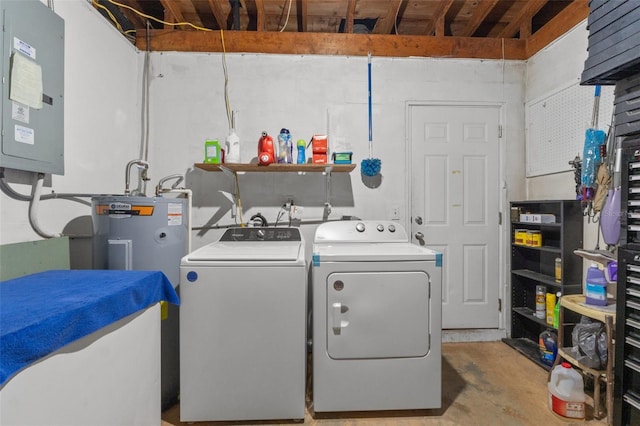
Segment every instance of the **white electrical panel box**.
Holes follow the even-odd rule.
[[[64,174],[64,20],[39,0],[0,0],[0,7],[2,22],[2,54],[0,58],[0,67],[2,71],[1,134],[0,167],[41,173]]]

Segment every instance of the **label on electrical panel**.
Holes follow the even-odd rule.
[[[36,49],[32,46],[22,40],[21,40],[16,37],[14,37],[14,49],[29,57],[34,60],[36,60]]]
[[[34,145],[35,143],[35,133],[34,129],[19,125],[16,124],[14,128],[14,138],[16,142],[25,143],[25,144]]]
[[[96,214],[101,215],[110,215],[122,217],[137,216],[153,216],[154,206],[136,206],[128,203],[114,202],[104,205],[96,205]]]
[[[29,106],[23,104],[12,100],[12,119],[27,124],[29,124],[30,109]]]
[[[168,226],[181,226],[183,222],[182,217],[183,219],[182,203],[168,203]]]

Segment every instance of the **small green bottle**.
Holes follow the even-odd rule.
[[[219,144],[218,140],[205,140],[205,154],[204,163],[209,164],[218,164],[222,163],[221,158],[221,148]]]
[[[553,325],[555,329],[558,329],[559,325],[560,302],[561,293],[562,292],[557,292],[556,297],[557,300],[554,309],[554,316]]]

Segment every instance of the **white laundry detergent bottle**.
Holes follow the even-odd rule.
[[[233,111],[231,121],[231,127],[230,131],[225,140],[225,163],[240,163],[240,149],[239,138],[235,130],[236,116],[237,112]]]
[[[585,415],[585,403],[584,382],[581,374],[571,367],[568,362],[564,362],[552,369],[551,378],[548,384],[548,400],[550,409],[561,417],[575,419],[584,419]]]

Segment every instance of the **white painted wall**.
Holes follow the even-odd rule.
[[[373,57],[372,62],[373,134],[374,156],[382,160],[382,184],[374,189],[367,187],[361,178],[359,166],[350,175],[332,174],[331,179],[331,220],[346,215],[369,219],[390,219],[391,206],[400,206],[400,222],[406,225],[408,204],[406,108],[409,101],[496,102],[505,104],[505,134],[502,153],[506,170],[503,178],[516,195],[524,196],[523,103],[523,80],[525,65],[520,61],[488,61],[410,58],[406,59]],[[275,138],[283,126],[290,130],[294,140],[301,138],[308,142],[314,133],[328,133],[331,146],[352,151],[355,163],[368,156],[367,57],[354,57],[230,54],[226,58],[229,77],[229,97],[232,109],[238,110],[237,131],[240,138],[242,163],[255,159],[261,131],[266,130]],[[228,202],[218,194],[219,190],[233,191],[232,180],[221,173],[193,171],[193,163],[203,161],[204,142],[208,137],[224,141],[228,128],[224,99],[224,78],[221,54],[157,53],[152,55],[151,112],[152,165],[155,177],[186,172],[188,185],[194,192],[194,225],[217,224],[232,225]],[[326,197],[324,178],[320,175],[255,174],[240,176],[241,197],[246,219],[259,211],[273,224],[281,205],[290,197],[303,208],[303,223],[321,220]],[[202,230],[194,239],[194,248],[211,241],[219,233]],[[312,239],[314,225],[304,232]]]
[[[526,102],[536,99],[580,81],[581,74],[584,67],[584,62],[587,58],[588,32],[585,20],[569,32],[535,55],[528,61],[526,69]],[[526,199],[575,199],[575,188],[574,173],[571,171],[526,179]],[[597,242],[598,230],[597,224],[584,220],[584,248],[589,249],[595,248]],[[608,117],[604,122],[601,116],[600,123],[600,128],[607,129],[603,126],[608,123]],[[600,238],[600,248],[607,247]]]

